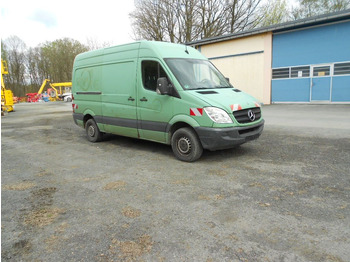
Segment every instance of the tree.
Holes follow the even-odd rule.
[[[323,14],[328,13],[330,13],[343,10],[350,8],[350,0],[299,0],[299,7],[293,9],[292,11],[292,15],[295,20],[309,17]]]
[[[7,61],[7,54],[6,47],[2,39],[1,41],[1,57],[2,59]]]
[[[228,33],[232,33],[252,28],[256,23],[257,17],[254,15],[258,7],[261,0],[137,0],[135,3],[136,9],[130,15],[135,36],[135,39],[141,39],[163,41],[167,41],[181,43],[193,41],[202,38],[212,37]]]
[[[72,76],[73,62],[76,55],[83,52],[88,51],[88,48],[77,41],[72,39],[67,38],[63,38],[52,42],[47,42],[41,47],[40,58],[38,62],[38,70],[44,73],[48,73],[45,77],[55,82],[65,82],[71,81]]]
[[[112,42],[100,42],[98,39],[90,37],[86,39],[86,46],[90,51],[93,50],[104,48],[112,46]]]
[[[226,17],[229,10],[228,6],[222,4],[222,1],[218,0],[200,0],[199,3],[197,12],[198,12],[199,21],[198,26],[198,32],[197,37],[200,33],[201,38],[207,38],[213,36],[217,36],[226,33],[227,29],[227,24]]]
[[[26,62],[27,72],[29,76],[31,86],[38,86],[42,83],[43,79],[47,78],[47,73],[44,73],[43,70],[40,70],[41,66],[40,67],[41,58],[41,51],[39,47],[34,47],[36,48],[30,48],[27,50],[26,57],[27,57]]]
[[[149,40],[154,40],[161,41],[165,40],[163,32],[164,32],[164,21],[166,11],[165,11],[167,7],[170,7],[169,2],[165,1],[151,0],[144,1],[140,0],[135,2],[136,10],[130,14],[132,21],[132,25],[134,28],[134,33],[137,38],[143,38]]]
[[[176,10],[176,15],[178,23],[177,25],[178,31],[178,36],[175,35],[176,42],[182,43],[192,41],[192,40],[197,38],[198,34],[197,24],[196,23],[198,11],[197,10],[197,5],[198,1],[184,0],[180,0],[178,1],[173,1],[176,5],[177,11],[176,9],[172,9],[172,10]],[[171,8],[170,11],[171,13]]]
[[[258,8],[260,4],[261,0],[246,0],[248,1],[240,0],[225,0],[226,4],[228,8],[228,13],[227,11],[226,18],[229,23],[229,27],[226,33],[233,33],[242,31],[250,29],[255,27],[259,18],[256,14],[257,14]]]
[[[49,79],[55,82],[70,82],[72,77],[73,62],[76,55],[83,52],[88,51],[89,48],[75,40],[67,38],[59,39],[52,42],[47,42],[36,47],[27,49],[25,44],[21,39],[16,36],[11,36],[0,43],[2,48],[1,53],[2,59],[7,60],[9,73],[5,79],[6,85],[7,88],[11,89],[16,96],[25,96],[26,93],[32,92],[36,92],[44,79]]]
[[[260,9],[260,19],[258,23],[258,26],[262,26],[263,27],[281,23],[286,22],[291,19],[290,14],[290,12],[288,8],[287,1],[285,0],[276,0],[274,1],[270,1],[263,5]]]
[[[23,95],[24,88],[27,83],[25,62],[26,60],[25,49],[26,51],[26,45],[19,37],[15,36],[11,36],[5,40],[3,44],[4,52],[7,56],[6,58],[9,72],[6,79],[6,87],[12,90],[16,94]]]

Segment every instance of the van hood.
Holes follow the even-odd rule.
[[[255,107],[260,106],[258,100],[244,92],[237,89],[231,88],[221,88],[219,89],[208,89],[190,90],[186,91],[189,92],[196,97],[200,99],[214,107],[219,107],[224,109],[228,112],[236,111],[237,110]]]

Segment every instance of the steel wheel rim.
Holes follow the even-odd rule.
[[[95,135],[95,129],[93,125],[90,125],[88,128],[88,134],[91,138],[92,137]]]
[[[191,142],[188,138],[184,137],[183,137],[179,139],[177,143],[177,147],[178,151],[182,154],[189,154],[191,152],[191,148],[192,148]]]

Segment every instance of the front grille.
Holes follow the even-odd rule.
[[[261,111],[260,107],[253,107],[255,108],[250,108],[242,110],[232,112],[235,118],[238,122],[242,124],[247,123],[253,122],[259,120],[261,117]],[[255,114],[255,118],[252,122],[248,115],[249,110],[250,110]]]

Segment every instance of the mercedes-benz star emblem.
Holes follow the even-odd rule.
[[[248,111],[248,116],[251,121],[253,122],[254,121],[256,116],[255,117],[255,113],[251,110]]]

